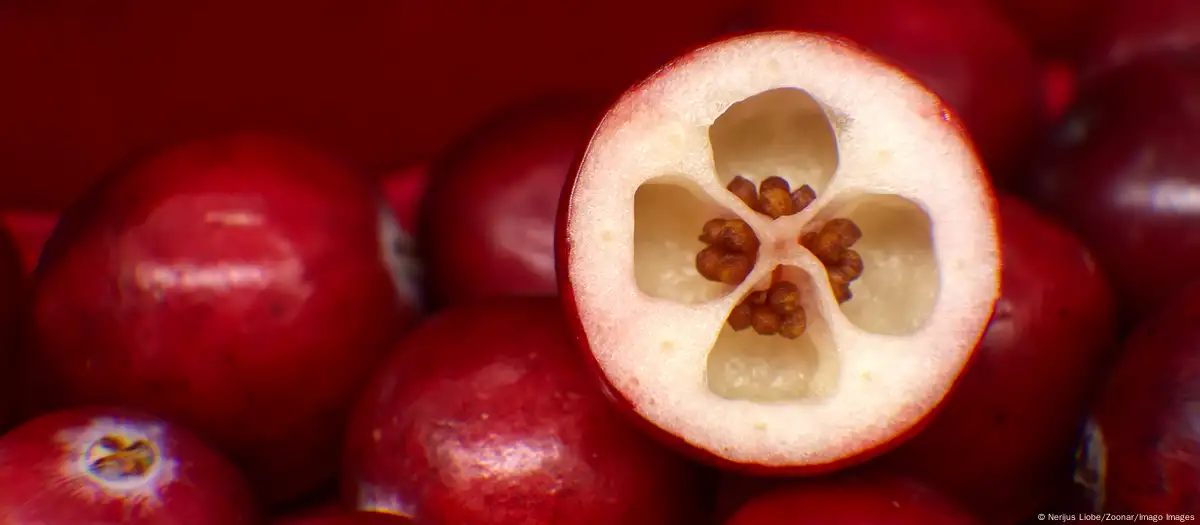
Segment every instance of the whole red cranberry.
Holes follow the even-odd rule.
[[[554,295],[557,291],[554,252],[554,228],[561,193],[576,160],[586,146],[600,115],[599,108],[588,98],[563,95],[526,102],[493,117],[459,141],[432,165],[421,220],[420,248],[428,275],[427,286],[432,302],[441,306],[499,295]]]
[[[1175,515],[1185,519],[1200,513],[1200,414],[1196,413],[1200,392],[1200,285],[1192,285],[1157,313],[1143,322],[1125,342],[1121,355],[1091,415],[1077,478],[1092,490],[1093,503],[1104,511],[1116,514]]]
[[[245,479],[231,463],[185,429],[155,417],[125,409],[92,407],[60,411],[30,420],[0,438],[0,517],[7,523],[21,524],[138,525],[259,525],[261,518]]]
[[[1112,280],[1122,304],[1133,315],[1141,315],[1160,306],[1180,289],[1181,285],[1200,276],[1200,208],[1195,202],[1200,182],[1200,80],[1200,59],[1179,55],[1166,55],[1131,64],[1085,86],[1075,107],[1057,127],[1037,159],[1029,182],[1032,199],[1077,233]]]
[[[431,316],[400,343],[361,396],[346,441],[343,489],[346,502],[360,509],[404,514],[421,523],[614,525],[692,525],[707,515],[704,471],[641,434],[611,404],[576,347],[557,299],[550,297],[505,297],[451,306]]]
[[[374,183],[304,141],[258,133],[240,133],[182,143],[107,179],[68,210],[48,241],[36,277],[31,333],[34,345],[23,367],[46,408],[106,403],[145,410],[186,425],[236,461],[266,501],[281,502],[303,494],[335,475],[337,445],[353,399],[369,373],[413,316],[407,258],[396,251],[397,225]]]

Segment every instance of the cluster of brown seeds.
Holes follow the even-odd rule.
[[[807,184],[793,191],[786,180],[777,176],[768,177],[761,182],[757,190],[752,182],[741,176],[737,176],[727,185],[727,189],[745,203],[748,207],[773,219],[798,213],[809,206],[816,198],[815,191]]]
[[[699,239],[706,245],[696,256],[696,269],[705,279],[730,285],[740,284],[752,271],[756,262],[760,241],[744,220],[716,218],[704,223]],[[794,340],[805,332],[806,316],[799,302],[799,291],[795,284],[781,280],[780,268],[775,268],[769,288],[751,293],[733,309],[728,318],[729,326],[738,331],[750,328],[763,335],[778,335]],[[832,219],[818,231],[805,234],[798,241],[817,256],[827,268],[835,296],[840,304],[850,299],[849,283],[862,275],[863,263],[859,254],[850,248],[862,236],[859,228],[849,219]],[[753,210],[774,219],[798,213],[808,207],[817,197],[810,185],[803,185],[793,191],[785,179],[774,176],[763,180],[756,189],[752,181],[737,175],[726,188]]]
[[[709,220],[703,227],[699,239],[707,246],[696,256],[696,266],[699,273],[708,280],[733,285],[740,284],[751,272],[757,259],[759,241],[749,225],[741,219],[718,219]],[[777,176],[764,179],[757,189],[750,180],[737,175],[726,188],[755,211],[774,218],[795,214],[804,209],[815,200],[816,194],[810,186],[804,185],[792,192],[787,181]]]
[[[750,294],[731,311],[727,321],[731,328],[740,331],[751,327],[760,335],[779,335],[792,340],[803,334],[806,328],[806,314],[800,304],[800,295],[797,286],[790,282],[779,280],[780,268],[773,272],[772,285],[766,290],[755,291]]]
[[[757,259],[759,241],[749,225],[741,219],[724,219],[719,218],[708,221],[703,227],[699,240],[707,245],[696,255],[696,267],[700,275],[711,281],[734,285],[740,284],[751,272]]]
[[[848,285],[860,277],[863,271],[863,262],[861,256],[850,247],[862,237],[861,230],[850,219],[836,218],[825,223],[819,231],[806,233],[798,241],[817,257],[826,267],[835,297],[840,305],[853,297]]]

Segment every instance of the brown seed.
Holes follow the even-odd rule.
[[[745,301],[746,302],[753,305],[763,305],[767,303],[768,297],[768,291],[759,290],[753,292],[748,295]]]
[[[795,284],[788,282],[780,282],[773,285],[769,290],[767,302],[774,311],[780,314],[789,314],[800,310],[801,306],[799,302],[800,296],[798,288]]]
[[[806,316],[803,308],[789,314],[783,316],[778,333],[782,336],[789,339],[795,339],[801,336],[806,331]]]
[[[710,281],[719,281],[724,250],[717,246],[707,246],[699,252],[696,257],[696,267],[699,274]]]
[[[746,301],[743,301],[733,308],[727,319],[729,326],[736,331],[740,331],[750,327],[752,323],[753,311],[753,306]]]
[[[864,268],[863,261],[859,253],[853,250],[847,249],[842,252],[839,262],[840,272],[847,282],[855,280],[861,276]]]
[[[759,208],[761,212],[774,219],[779,217],[791,215],[795,213],[793,207],[791,198],[787,190],[779,188],[767,188],[760,191],[759,196]]]
[[[816,200],[816,196],[815,192],[809,185],[805,184],[791,193],[790,196],[792,203],[793,213],[798,213],[804,210]]]
[[[769,306],[754,306],[752,314],[752,319],[751,324],[756,333],[763,335],[772,335],[778,332],[781,324],[781,320],[778,314],[773,311]]]
[[[722,244],[725,248],[731,251],[747,254],[752,254],[756,252],[760,245],[759,241],[752,228],[744,221],[740,219],[729,219],[724,222],[720,236]]]
[[[807,248],[815,255],[827,266],[838,264],[841,258],[841,254],[844,250],[842,243],[842,238],[835,232],[829,232],[822,230],[817,234],[814,242]]]
[[[827,222],[822,226],[821,231],[822,236],[826,235],[835,236],[839,241],[838,247],[848,248],[860,239],[862,235],[861,231],[853,221],[843,218],[835,218]]]
[[[708,280],[733,285],[741,284],[753,269],[754,260],[751,255],[729,252],[719,247],[709,246],[700,251],[696,257],[696,267],[699,274]]]
[[[720,277],[720,282],[731,285],[736,285],[742,283],[753,269],[754,261],[751,257],[744,254],[726,254],[722,260],[723,267]]]
[[[758,190],[760,194],[765,191],[769,190],[780,189],[786,192],[790,192],[790,185],[784,178],[777,176],[772,176],[764,179],[760,184]]]
[[[804,234],[798,239],[799,244],[812,251],[813,248],[816,242],[817,236],[817,232],[809,232]]]
[[[727,185],[726,189],[753,210],[758,211],[758,197],[755,185],[749,180],[739,175],[733,178],[731,182]]]
[[[702,227],[702,232],[698,240],[708,245],[714,245],[722,242],[722,235],[725,229],[726,219],[718,218],[707,221]]]

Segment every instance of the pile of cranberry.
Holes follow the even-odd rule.
[[[66,0],[0,3],[0,229],[0,522],[17,524],[328,525],[630,525],[1018,524],[1101,516],[1190,521],[1200,512],[1200,284],[1200,173],[1200,3],[1195,0],[614,0],[607,2],[370,0],[342,5],[303,0],[124,0],[99,4]],[[970,139],[993,187],[1002,269],[990,320],[950,393],[920,423],[879,449],[832,465],[762,465],[715,457],[647,421],[595,365],[564,282],[564,244],[610,240],[571,238],[562,225],[564,194],[612,101],[672,60],[710,42],[772,29],[833,34],[879,56],[940,97]],[[818,312],[800,307],[805,289],[776,276],[736,305],[724,328],[782,347],[820,336]],[[698,272],[716,286],[736,286],[750,274],[760,242],[742,219],[711,217],[694,231]],[[835,304],[851,304],[868,273],[854,243],[865,234],[843,218],[801,243],[830,268]],[[800,215],[822,192],[778,177],[759,187],[739,175],[729,191],[767,221]]]

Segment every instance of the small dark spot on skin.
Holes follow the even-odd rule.
[[[278,319],[283,317],[286,311],[286,307],[284,305],[281,301],[270,301],[268,304],[268,312],[271,317]]]
[[[1068,319],[1070,315],[1069,311],[1064,308],[1057,310],[1057,316],[1060,321],[1064,321]]]

